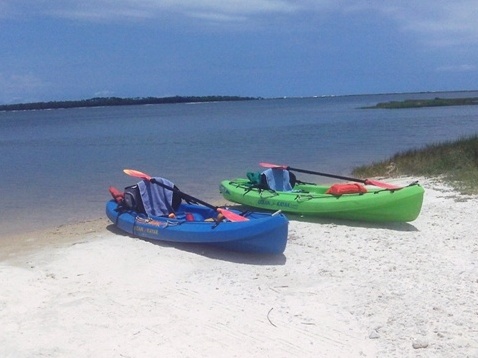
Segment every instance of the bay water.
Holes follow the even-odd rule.
[[[244,177],[248,171],[261,171],[258,163],[262,161],[335,174],[348,175],[354,167],[386,159],[396,153],[410,149],[418,149],[428,144],[457,139],[478,133],[478,106],[458,106],[392,110],[360,108],[391,100],[464,97],[478,97],[478,92],[451,92],[447,93],[425,93],[270,99],[251,101],[85,108],[33,111],[0,112],[0,238],[33,230],[50,228],[67,223],[86,221],[104,216],[105,202],[110,199],[108,188],[111,184],[121,189],[139,181],[124,174],[123,168],[137,169],[153,176],[162,176],[172,181],[183,191],[202,200],[214,203],[224,203],[217,188],[222,179]],[[321,177],[305,177],[297,173],[300,179],[331,184],[333,179]]]

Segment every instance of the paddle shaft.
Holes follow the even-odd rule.
[[[279,165],[268,163],[260,162],[262,163],[258,163],[263,167],[270,168],[275,169],[273,168],[278,168],[310,174],[324,176],[334,178],[362,183],[368,185],[372,185],[383,188],[388,189],[399,189],[403,187],[401,187],[391,184],[381,182],[376,180],[368,179],[361,179],[350,177],[319,172],[304,169],[294,168],[284,165]]]
[[[193,201],[215,210],[219,209],[218,208],[218,207],[203,201],[181,191],[173,187],[171,187],[165,184],[160,182],[153,178],[150,178],[149,181],[162,187],[173,192],[178,194],[182,197],[187,200]]]
[[[350,177],[343,176],[313,171],[302,169],[301,169],[290,167],[285,168],[292,171],[294,171],[308,174],[317,175],[334,178],[339,179],[352,181],[359,182],[364,184],[368,184],[368,181],[366,180]]]

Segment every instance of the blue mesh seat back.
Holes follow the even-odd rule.
[[[145,213],[149,216],[164,216],[174,212],[180,204],[180,197],[179,199],[179,203],[177,197],[175,197],[174,192],[159,185],[143,179],[138,185]],[[175,188],[174,183],[166,179],[159,177],[154,177],[155,180],[168,186],[168,187]]]
[[[269,189],[276,191],[292,191],[293,184],[291,184],[291,173],[287,170],[280,168],[272,168],[266,170],[262,173],[265,177]]]

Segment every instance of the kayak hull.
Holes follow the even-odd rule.
[[[223,180],[220,185],[220,192],[224,198],[230,201],[252,207],[274,211],[278,210],[299,215],[359,221],[388,222],[410,222],[417,218],[421,210],[424,194],[424,188],[415,183],[398,189],[370,189],[365,193],[360,193],[337,195],[325,194],[329,186],[310,184],[295,184],[293,192],[282,192],[253,188],[247,179],[240,178],[232,180]]]
[[[247,214],[248,221],[233,222],[225,220],[218,223],[211,219],[217,216],[217,211],[200,205],[190,204],[182,204],[177,211],[175,218],[159,217],[147,218],[144,214],[140,214],[135,211],[124,209],[113,200],[106,203],[106,213],[111,222],[121,230],[134,236],[146,239],[175,243],[187,243],[218,247],[229,250],[244,252],[267,254],[280,254],[284,252],[286,246],[288,233],[288,219],[282,214],[276,214],[253,212]]]

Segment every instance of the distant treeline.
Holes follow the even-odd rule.
[[[368,109],[391,109],[414,108],[426,107],[445,106],[475,105],[478,105],[478,97],[468,98],[439,98],[437,97],[433,99],[415,99],[400,101],[395,101],[385,102],[379,103],[374,106],[366,107],[361,108]]]
[[[4,105],[0,105],[0,111],[31,110],[58,109],[85,107],[114,106],[136,105],[153,104],[195,103],[200,102],[234,101],[255,100],[262,98],[231,96],[175,96],[173,97],[165,97],[161,98],[153,97],[131,98],[105,97],[99,97],[83,100],[61,101],[26,103]]]

